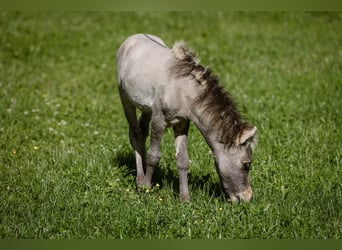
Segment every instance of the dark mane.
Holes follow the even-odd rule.
[[[177,42],[172,49],[177,59],[177,63],[171,68],[171,74],[175,77],[179,78],[192,76],[199,84],[206,86],[202,92],[195,100],[194,105],[199,106],[208,118],[210,116],[210,125],[215,127],[221,132],[219,140],[229,147],[233,146],[236,140],[241,134],[242,130],[252,127],[242,120],[242,118],[238,111],[235,103],[229,93],[224,90],[223,87],[219,85],[219,80],[217,76],[213,74],[209,68],[199,64],[199,60],[193,52],[185,46],[184,42]]]

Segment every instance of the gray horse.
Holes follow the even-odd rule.
[[[252,198],[252,190],[248,175],[252,160],[252,152],[256,143],[256,127],[248,124],[242,120],[230,95],[219,85],[217,77],[206,67],[200,65],[194,53],[185,46],[183,42],[177,42],[172,49],[168,48],[161,39],[153,35],[137,34],[127,38],[122,44],[117,53],[117,73],[121,100],[129,126],[129,134],[130,142],[135,151],[136,165],[137,170],[136,183],[138,187],[145,186],[150,187],[154,168],[158,165],[161,156],[160,147],[163,134],[167,127],[172,127],[174,132],[176,152],[176,163],[179,176],[180,194],[180,201],[190,201],[187,176],[188,166],[187,137],[190,120],[194,123],[204,137],[212,151],[222,188],[229,202],[248,201]],[[149,132],[149,125],[151,121],[149,151],[145,152],[145,145]],[[137,109],[141,110],[141,117],[137,118]]]

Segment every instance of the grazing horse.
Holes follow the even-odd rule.
[[[184,42],[176,42],[172,49],[168,48],[161,39],[153,35],[137,34],[129,37],[123,42],[117,53],[117,73],[120,97],[129,126],[129,140],[135,152],[137,174],[136,183],[138,187],[145,186],[150,187],[154,168],[158,165],[161,156],[160,147],[163,133],[167,127],[172,127],[174,132],[176,152],[176,164],[178,169],[181,201],[189,201],[188,178],[187,174],[188,168],[187,138],[190,120],[194,123],[206,140],[213,154],[216,168],[224,192],[228,202],[249,201],[253,195],[248,174],[252,160],[252,152],[256,143],[256,127],[243,121],[231,97],[219,84],[218,78],[208,68],[201,65],[193,52],[185,46]],[[150,122],[150,147],[146,154],[145,143],[148,136]],[[137,109],[141,110],[141,117],[137,117]]]

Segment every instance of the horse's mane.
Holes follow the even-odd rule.
[[[177,59],[176,64],[171,67],[171,74],[175,77],[180,78],[187,77],[191,77],[200,84],[206,86],[202,92],[194,101],[194,105],[201,107],[206,116],[211,120],[210,125],[216,127],[221,132],[220,137],[221,142],[230,147],[235,144],[236,138],[241,135],[242,131],[252,127],[242,120],[242,118],[238,111],[235,103],[229,93],[224,90],[222,86],[219,85],[219,80],[217,76],[213,74],[209,68],[199,64],[199,60],[193,51],[186,47],[184,42],[176,42],[172,49]]]

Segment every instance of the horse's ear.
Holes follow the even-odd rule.
[[[240,135],[238,139],[238,143],[236,144],[240,145],[246,142],[246,141],[254,136],[257,130],[257,129],[254,125],[253,127],[249,127],[244,129]]]

